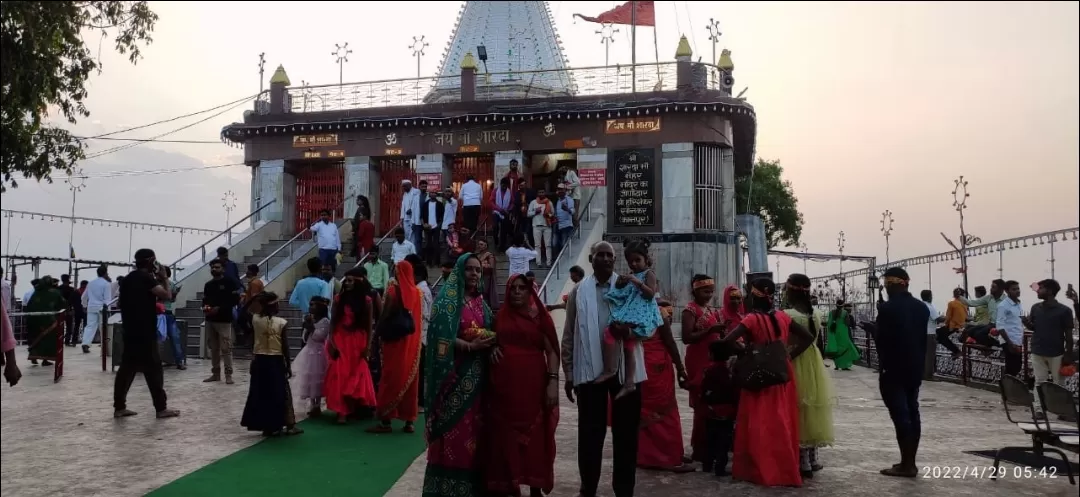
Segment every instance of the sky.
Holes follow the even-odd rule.
[[[757,156],[781,160],[806,220],[803,239],[811,252],[836,253],[838,232],[845,232],[845,254],[884,256],[885,242],[879,227],[883,210],[894,214],[889,254],[894,259],[948,250],[939,232],[955,237],[960,225],[952,203],[953,180],[962,174],[970,183],[966,230],[986,241],[1079,225],[1080,87],[1078,3],[1027,2],[823,3],[805,2],[656,2],[656,38],[661,60],[672,60],[680,34],[688,36],[696,57],[712,58],[706,20],[717,19],[722,33],[717,49],[731,49],[738,89],[744,89],[758,116]],[[423,75],[433,75],[461,4],[454,2],[150,2],[160,18],[144,59],[134,66],[110,50],[110,39],[87,34],[88,47],[98,46],[104,71],[90,81],[87,105],[92,114],[73,128],[78,135],[92,136],[215,107],[259,92],[258,54],[266,53],[265,81],[281,63],[294,83],[336,83],[339,71],[332,55],[334,44],[348,42],[354,52],[342,70],[346,82],[415,76],[416,62],[408,48],[415,34],[432,43],[421,62]],[[77,198],[79,215],[214,228],[225,225],[224,192],[233,191],[239,198],[232,220],[247,215],[251,171],[242,166],[159,174],[116,175],[112,172],[198,168],[241,162],[242,150],[217,143],[147,143],[81,164],[89,178]],[[130,244],[126,228],[76,227],[75,244],[78,257],[125,259],[129,245],[151,244],[170,262],[202,240],[189,235],[182,246],[176,233],[136,232]],[[604,53],[596,25],[573,19],[573,13],[596,15],[617,2],[550,2],[571,66],[603,65]],[[3,218],[3,251],[64,256],[68,232],[46,222]],[[26,183],[3,196],[3,208],[64,214],[71,210],[71,194],[63,180],[49,186]],[[1049,249],[1041,247],[1005,252],[1004,275],[1026,283],[1050,276]],[[173,140],[217,141],[222,125],[241,120],[246,104],[166,137]],[[1077,241],[1055,244],[1055,276],[1065,283],[1079,280]],[[959,280],[945,263],[933,267],[933,287],[940,303]],[[985,282],[997,275],[997,257],[982,257],[971,260],[971,280]],[[116,136],[145,139],[211,115],[205,115]],[[630,62],[629,29],[623,27],[611,49],[612,62]],[[653,61],[652,29],[639,28],[638,61]],[[835,272],[839,265],[810,262],[805,270],[813,276]],[[803,270],[802,261],[780,258],[780,273]],[[926,267],[911,270],[914,288],[927,285]],[[91,152],[125,143],[94,141]]]

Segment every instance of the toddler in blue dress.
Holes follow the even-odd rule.
[[[631,240],[625,245],[624,256],[632,273],[618,277],[614,287],[604,296],[611,306],[609,322],[604,334],[604,371],[596,382],[601,383],[615,376],[618,371],[619,359],[623,360],[626,380],[616,398],[620,398],[635,391],[636,386],[632,379],[636,376],[637,364],[634,358],[634,351],[638,341],[652,336],[658,327],[663,326],[663,319],[656,298],[658,285],[655,273],[651,268],[651,262],[648,254],[649,242],[645,240]]]

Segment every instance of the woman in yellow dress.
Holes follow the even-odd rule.
[[[822,315],[813,309],[810,296],[811,284],[809,278],[802,274],[792,274],[786,282],[785,299],[788,308],[784,310],[794,321],[810,331],[814,338],[813,345],[792,361],[798,398],[799,418],[800,468],[803,478],[812,478],[814,473],[822,469],[817,458],[817,448],[833,445],[834,439],[833,420],[832,413],[833,391],[829,374],[825,367],[822,355],[816,344],[818,336],[824,331]]]

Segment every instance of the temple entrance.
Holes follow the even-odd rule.
[[[377,166],[380,172],[380,210],[378,223],[379,233],[387,233],[401,220],[401,205],[403,193],[401,186],[401,182],[406,179],[416,182],[416,158],[391,158],[387,157],[376,159]]]
[[[528,180],[531,187],[535,189],[543,188],[549,194],[555,191],[557,185],[561,182],[567,168],[576,167],[577,161],[577,154],[573,151],[559,151],[555,152],[534,152],[526,158],[527,170],[523,172]]]
[[[295,231],[299,232],[309,227],[319,219],[319,212],[324,209],[329,209],[334,213],[335,219],[344,216],[344,162],[338,162],[329,163],[321,162],[297,163],[294,175],[296,179],[295,200]],[[309,233],[304,237],[310,237]]]
[[[489,154],[481,155],[461,155],[453,157],[451,165],[452,171],[451,186],[456,195],[460,195],[460,188],[470,174],[482,186],[484,194],[482,204],[480,221],[482,224],[491,211],[490,194],[494,187],[494,173],[495,167],[494,155]],[[459,203],[457,219],[461,219],[461,207]]]

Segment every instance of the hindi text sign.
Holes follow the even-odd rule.
[[[300,148],[313,147],[336,146],[338,145],[338,134],[320,134],[318,135],[297,135],[293,136],[293,147]]]
[[[427,181],[427,192],[436,191],[441,191],[441,185],[442,173],[419,173],[417,176],[417,184],[418,186],[420,181]]]
[[[615,213],[614,226],[619,227],[651,227],[655,225],[656,211],[655,188],[655,149],[621,149],[614,152],[614,187]]]
[[[607,168],[584,168],[578,170],[579,181],[582,187],[603,187],[607,185],[606,178]]]
[[[611,119],[605,120],[605,134],[621,134],[636,133],[657,132],[661,131],[661,118],[659,116],[648,118],[631,118]]]

